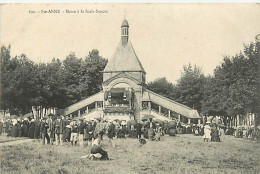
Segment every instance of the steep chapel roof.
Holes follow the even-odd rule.
[[[104,72],[123,71],[140,71],[145,72],[145,71],[141,63],[136,54],[130,41],[129,39],[127,43],[124,47],[121,40],[114,54],[108,62],[104,70]]]
[[[133,48],[133,47],[129,39],[129,25],[127,20],[126,19],[122,22],[121,29],[121,39],[119,44],[115,51],[115,52],[111,58],[108,62],[104,70],[104,72],[132,71],[141,71],[145,73],[145,71]]]

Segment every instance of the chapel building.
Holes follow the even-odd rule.
[[[127,20],[123,20],[121,27],[121,39],[113,55],[109,60],[103,72],[103,90],[96,94],[74,104],[65,109],[65,115],[72,117],[83,117],[90,120],[99,117],[109,120],[113,120],[117,119],[126,121],[131,120],[141,120],[144,115],[153,115],[155,119],[166,120],[171,120],[174,118],[186,123],[200,123],[200,117],[197,111],[187,106],[176,102],[149,90],[146,87],[146,73],[141,63],[136,54],[129,38],[129,25]]]

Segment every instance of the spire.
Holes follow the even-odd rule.
[[[104,72],[121,72],[125,71],[130,72],[141,72],[145,73],[145,71],[141,63],[136,54],[129,38],[129,31],[128,33],[129,25],[126,19],[122,22],[121,29],[121,40],[119,43],[119,44],[111,58],[108,62],[104,70]]]
[[[121,30],[121,34],[122,46],[124,46],[128,43],[129,33],[129,25],[127,20],[125,18],[123,22],[122,21]]]

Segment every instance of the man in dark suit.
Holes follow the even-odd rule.
[[[114,146],[115,148],[115,142],[114,144],[113,138],[114,138],[116,133],[115,132],[115,126],[112,121],[111,123],[110,121],[109,125],[108,132],[109,143],[111,143],[113,148]]]
[[[43,120],[41,126],[42,137],[43,141],[43,146],[45,144],[45,140],[47,140],[47,144],[50,144],[50,138],[48,134],[48,130],[49,126],[48,125],[47,120]]]
[[[139,120],[137,124],[136,123],[136,128],[138,139],[141,139],[142,127],[142,125]]]

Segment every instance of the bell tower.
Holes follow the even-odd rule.
[[[122,46],[124,46],[128,43],[129,33],[129,25],[127,20],[125,18],[123,22],[122,21],[121,30],[121,36]]]

